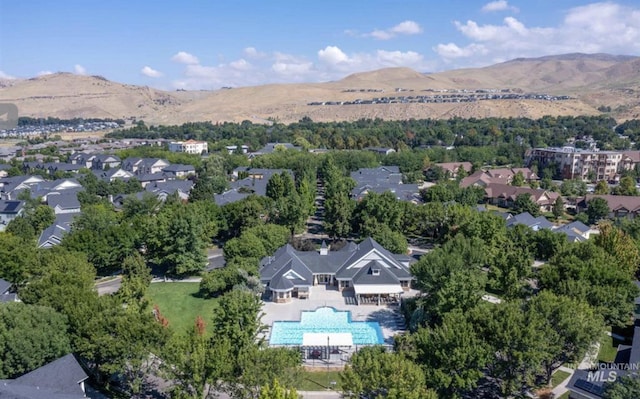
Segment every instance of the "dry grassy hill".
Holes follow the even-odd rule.
[[[344,120],[379,117],[386,119],[472,117],[513,117],[522,116],[536,118],[546,115],[568,115],[597,114],[599,105],[613,108],[613,116],[619,119],[640,118],[640,58],[626,56],[568,54],[531,59],[518,59],[483,68],[454,70],[435,74],[423,74],[407,68],[390,68],[350,75],[339,81],[309,84],[282,84],[207,91],[185,91],[167,92],[146,87],[120,84],[100,77],[59,73],[26,80],[3,82],[0,86],[0,101],[17,103],[22,115],[37,117],[61,117],[137,118],[156,124],[173,124],[191,121],[236,121],[249,120],[260,122],[270,118],[285,122],[297,121],[306,115],[317,121]],[[496,100],[467,103],[411,104],[381,104],[338,106],[308,106],[309,102],[363,100],[385,96],[412,95],[428,95],[430,90],[459,89],[500,89],[504,88],[528,92],[569,95],[576,99],[554,102],[535,100]]]

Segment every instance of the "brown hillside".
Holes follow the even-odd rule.
[[[407,68],[390,68],[350,75],[339,81],[308,84],[279,84],[208,91],[181,91],[171,92],[108,81],[103,78],[59,73],[26,80],[14,80],[0,87],[0,101],[17,103],[22,115],[37,117],[53,116],[63,118],[80,117],[135,118],[156,124],[173,124],[191,121],[247,121],[262,122],[268,118],[286,122],[296,121],[307,115],[317,121],[348,120],[377,117],[386,119],[472,117],[540,117],[546,115],[567,115],[598,114],[597,106],[612,107],[614,117],[619,119],[640,118],[640,58],[604,55],[569,54],[531,59],[518,59],[484,68],[454,70],[435,74],[423,74]],[[392,104],[309,106],[310,102],[367,100],[378,97],[432,95],[434,90],[487,89],[502,89],[507,88],[523,92],[568,95],[576,98],[568,101],[512,100],[479,101],[471,103]]]

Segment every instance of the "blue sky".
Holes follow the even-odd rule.
[[[319,82],[339,79],[351,73],[395,66],[406,66],[421,72],[435,72],[455,68],[485,66],[515,58],[578,52],[640,55],[640,1],[595,2],[564,0],[508,0],[486,1],[464,0],[326,0],[318,1],[296,0],[209,0],[170,2],[156,1],[0,0],[0,78],[24,78],[60,71],[101,76],[124,83],[147,85],[163,89],[216,89],[222,87],[294,82]]]

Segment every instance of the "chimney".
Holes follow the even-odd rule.
[[[329,249],[325,241],[323,239],[320,250],[319,252],[321,256],[329,255],[328,254]]]

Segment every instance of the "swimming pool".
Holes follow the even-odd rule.
[[[274,322],[272,327],[269,341],[270,345],[302,345],[304,333],[351,333],[353,345],[368,345],[383,344],[384,342],[382,331],[378,322],[355,322],[351,321],[351,313],[348,311],[338,311],[330,307],[322,307],[312,311],[305,311],[301,312],[301,321],[278,321]]]

